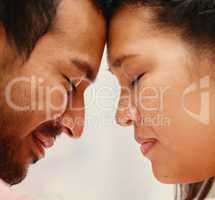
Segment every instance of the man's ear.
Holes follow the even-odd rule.
[[[6,41],[6,32],[4,27],[2,23],[0,21],[0,47],[3,47],[1,46],[6,44],[4,44]]]
[[[17,51],[13,51],[9,43],[7,38],[7,34],[5,30],[4,26],[0,21],[0,72],[2,68],[3,70],[3,67],[6,67],[8,63],[12,61],[15,57],[15,52]]]
[[[2,22],[0,22],[0,57],[2,57],[3,53],[2,55],[3,51],[5,52],[6,50],[8,54],[9,52],[7,51],[11,50],[11,48],[8,41],[6,30]]]
[[[0,70],[5,63],[5,55],[6,39],[6,32],[4,27],[2,23],[0,21]]]

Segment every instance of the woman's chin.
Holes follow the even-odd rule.
[[[161,183],[166,184],[192,184],[200,182],[207,180],[212,177],[207,176],[201,177],[187,176],[187,177],[183,175],[182,176],[178,175],[179,176],[173,176],[175,175],[168,173],[170,174],[166,173],[165,175],[160,173],[159,174],[159,170],[153,170],[154,177]]]

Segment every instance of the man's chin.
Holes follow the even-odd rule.
[[[2,169],[1,167],[0,172],[0,179],[1,179],[5,182],[10,185],[15,185],[21,183],[25,178],[27,174],[27,168],[22,166],[18,166],[18,164],[15,165],[11,167],[7,167],[6,169]]]
[[[10,185],[14,185],[19,183],[26,177],[29,165],[29,153],[28,149],[26,145],[24,145],[24,141],[20,140],[20,138],[10,136],[4,137],[0,137],[0,179],[9,184]]]
[[[16,177],[15,179],[11,179],[11,180],[9,184],[12,186],[12,185],[16,185],[20,183],[26,178],[27,174],[26,172],[25,174],[20,177]]]

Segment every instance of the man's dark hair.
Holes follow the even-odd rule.
[[[206,38],[210,40],[210,42],[215,41],[215,0],[115,0],[111,1],[111,7],[110,11],[111,15],[121,7],[125,5],[133,5],[142,6],[142,5],[160,8],[157,16],[158,22],[161,22],[163,24],[168,24],[171,26],[182,27],[186,36],[192,39]]]
[[[47,32],[51,25],[56,15],[57,5],[57,0],[18,0],[20,1],[14,0],[0,0],[0,21],[3,25],[6,31],[8,41],[17,48],[18,52],[21,53],[30,54],[35,45],[39,38]]]
[[[97,6],[98,7],[102,10],[104,16],[107,17],[109,13],[110,7],[111,3],[110,5],[110,0],[94,0],[94,2]]]
[[[18,52],[22,54],[29,55],[35,46],[37,41],[50,29],[55,19],[57,12],[57,8],[61,0],[0,0],[0,22],[4,27],[6,31],[8,41],[17,48]],[[96,5],[106,13],[107,9],[107,0],[93,0]]]
[[[110,4],[111,4],[109,12],[111,17],[117,10],[126,5],[144,6],[157,7],[156,11],[160,11],[156,13],[157,17],[157,21],[163,25],[182,28],[185,37],[202,43],[202,39],[207,42],[213,47],[215,42],[215,0],[110,0]],[[192,200],[196,199],[199,200],[203,200],[206,198],[212,187],[214,182],[214,177],[209,179],[202,182],[192,184],[182,185],[177,185],[177,192],[176,199],[187,200]]]

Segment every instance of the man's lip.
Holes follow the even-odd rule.
[[[54,145],[55,139],[55,137],[47,136],[44,134],[40,133],[36,133],[33,135],[34,139],[34,140],[37,146],[37,151],[36,153],[38,157],[38,159],[42,159],[45,155],[45,149],[50,148]]]
[[[135,138],[137,142],[138,143],[142,146],[140,148],[142,153],[146,156],[153,147],[157,144],[158,140],[154,138],[152,138],[142,139],[137,137]]]
[[[35,136],[33,138],[37,148],[35,154],[37,158],[35,159],[36,161],[42,159],[45,155],[45,150],[41,142],[40,143],[40,139],[39,141]],[[34,160],[33,162],[35,162]]]
[[[41,145],[45,148],[50,148],[54,145],[55,139],[55,137],[44,135],[46,134],[40,133],[38,133],[34,135],[35,138],[40,141]]]

